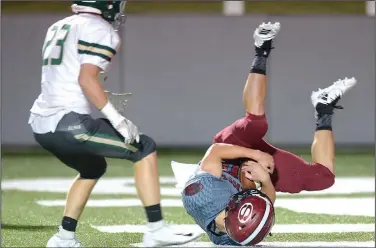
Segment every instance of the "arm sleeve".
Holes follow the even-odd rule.
[[[101,70],[106,71],[112,59],[115,55],[120,44],[120,39],[118,35],[114,30],[106,28],[98,28],[100,29],[88,30],[84,31],[79,35],[78,44],[78,52],[80,64],[86,64],[84,63],[92,64],[98,66]]]

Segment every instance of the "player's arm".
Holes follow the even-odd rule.
[[[97,109],[101,110],[105,107],[108,102],[107,96],[99,80],[99,74],[101,70],[97,65],[86,63],[81,65],[79,77],[79,83],[84,93],[88,99]]]
[[[248,161],[242,168],[242,169],[245,173],[245,177],[251,180],[257,181],[261,182],[261,191],[269,197],[270,201],[274,204],[276,197],[276,192],[267,169],[265,168],[260,164],[256,162]]]
[[[129,132],[126,130],[120,130],[120,127],[123,126],[122,124],[125,119],[116,109],[111,103],[108,99],[108,97],[103,88],[99,80],[99,74],[102,69],[95,64],[87,63],[83,63],[81,67],[78,81],[84,93],[90,102],[98,109],[104,114],[111,123],[125,138],[129,138]],[[132,142],[131,138],[128,142]],[[139,138],[135,137],[136,141]]]
[[[123,117],[121,115],[109,101],[107,95],[104,90],[99,79],[99,75],[101,71],[106,69],[109,66],[110,60],[99,56],[102,54],[92,54],[88,52],[88,54],[84,54],[81,57],[81,64],[79,77],[78,81],[84,93],[90,102],[108,118],[112,124],[116,127],[123,121]],[[93,45],[90,47],[85,47],[89,50],[93,50],[94,43],[90,43]],[[87,50],[81,50],[83,53]],[[81,46],[80,47],[82,49],[86,49]]]
[[[101,110],[109,104],[107,96],[99,80],[99,73],[102,71],[106,71],[110,65],[111,61],[116,54],[116,49],[120,43],[120,39],[117,33],[116,33],[107,26],[96,26],[93,28],[90,24],[81,29],[78,41],[77,49],[81,66],[79,77],[79,83],[88,99],[97,109]]]
[[[226,159],[247,158],[257,160],[260,155],[260,151],[234,145],[221,143],[217,143],[212,145],[207,151],[201,163],[201,170],[209,173],[219,178],[222,173],[222,160]]]
[[[120,45],[120,39],[117,33],[112,29],[106,26],[101,26],[92,28],[92,26],[84,26],[80,32],[78,39],[77,50],[81,67],[78,81],[84,93],[90,102],[106,116],[111,123],[125,138],[125,143],[132,143],[134,138],[138,143],[139,135],[137,127],[130,121],[123,117],[110,102],[99,80],[99,72],[107,70],[113,57],[115,56],[117,47]]]
[[[262,183],[261,192],[262,192],[267,195],[271,202],[274,204],[274,203],[276,199],[276,192],[274,186],[271,181],[270,179]]]

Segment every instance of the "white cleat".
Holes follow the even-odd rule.
[[[265,41],[272,41],[276,36],[280,30],[280,26],[281,27],[279,22],[271,23],[272,22],[265,23],[263,22],[254,32],[253,39],[254,37],[255,42],[256,43],[254,43],[256,47],[261,48]]]
[[[317,115],[317,108],[324,105],[330,105],[334,108],[343,108],[340,106],[335,106],[336,104],[339,100],[347,91],[355,86],[357,82],[355,78],[353,77],[349,79],[347,78],[341,80],[341,79],[335,82],[330,86],[326,88],[322,89],[319,88],[317,91],[313,91],[311,95],[311,101],[313,105],[316,110],[316,117]]]
[[[176,245],[182,245],[198,239],[202,234],[201,232],[179,232],[179,230],[176,230],[172,228],[167,225],[163,225],[162,227],[156,230],[152,231],[150,230],[144,233],[143,240],[143,247],[158,247]]]
[[[73,232],[68,231],[64,230],[60,225],[59,230],[59,231],[48,240],[46,247],[48,248],[68,247],[82,247],[80,241],[75,237],[75,233]]]

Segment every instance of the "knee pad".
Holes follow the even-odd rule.
[[[81,178],[86,179],[98,179],[102,177],[105,173],[107,168],[107,166],[106,162],[102,162],[98,163],[94,164],[96,165],[86,166],[85,165],[85,169],[81,169],[81,171],[79,171],[80,175]]]
[[[140,135],[140,142],[141,144],[139,150],[137,151],[137,155],[133,162],[136,162],[141,160],[152,153],[156,151],[156,144],[154,140],[150,137],[146,135]]]

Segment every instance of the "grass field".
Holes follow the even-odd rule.
[[[273,236],[267,238],[265,245],[276,246],[297,245],[301,246],[310,245],[321,246],[329,243],[311,243],[315,242],[334,242],[328,246],[353,246],[357,245],[374,247],[375,235],[374,222],[374,153],[345,153],[337,155],[336,164],[337,181],[333,188],[318,194],[279,195],[276,204],[276,224],[272,230]],[[2,184],[2,230],[1,247],[39,247],[44,246],[49,237],[55,233],[61,218],[66,191],[75,173],[50,156],[40,155],[5,155],[3,159]],[[141,241],[143,224],[145,224],[144,212],[136,197],[132,177],[133,173],[131,164],[120,160],[108,160],[108,171],[98,184],[79,223],[78,235],[84,246],[89,247],[127,247]],[[194,223],[181,206],[179,191],[174,186],[174,182],[169,164],[171,160],[188,163],[196,163],[201,157],[203,152],[190,152],[166,151],[160,153],[160,169],[165,219],[170,223],[179,224],[178,228],[183,228]],[[210,243],[192,243],[191,246],[206,246]],[[204,234],[199,242],[207,242],[208,238]],[[309,154],[299,154],[308,159]]]

